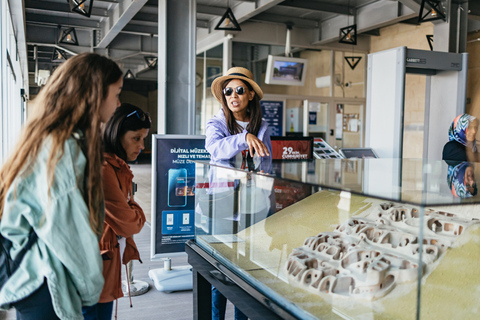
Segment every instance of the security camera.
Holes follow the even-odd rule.
[[[352,86],[352,83],[350,82],[346,82],[345,85],[346,88],[348,88]]]

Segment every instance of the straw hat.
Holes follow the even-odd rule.
[[[240,67],[233,67],[228,70],[226,75],[216,78],[213,82],[211,86],[211,90],[216,99],[222,104],[223,90],[223,85],[226,80],[233,79],[239,79],[248,82],[256,93],[259,99],[263,99],[263,92],[256,82],[253,79],[253,75],[248,69]]]

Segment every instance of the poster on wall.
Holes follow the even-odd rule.
[[[185,241],[194,238],[195,230],[194,216],[195,194],[195,165],[193,160],[209,160],[210,156],[205,147],[205,136],[179,135],[153,135],[152,188],[152,218],[151,253],[152,259],[163,258],[167,253],[169,257],[178,254],[184,254]]]
[[[271,136],[283,136],[283,119],[284,111],[283,113],[284,105],[284,101],[265,101],[261,100],[260,102],[262,111],[262,115],[265,121],[268,123]]]
[[[272,150],[272,160],[305,160],[313,158],[313,137],[279,137],[275,136],[271,138]]]

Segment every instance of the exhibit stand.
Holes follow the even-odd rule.
[[[215,287],[250,319],[466,319],[477,313],[479,301],[477,279],[479,274],[476,266],[480,258],[480,196],[472,189],[462,191],[459,176],[468,171],[479,174],[480,164],[464,163],[459,167],[450,167],[443,161],[416,159],[321,159],[293,162],[283,161],[269,173],[244,170],[237,161],[227,166],[220,163],[196,162],[196,183],[209,182],[236,183],[238,193],[216,190],[207,197],[208,188],[196,192],[196,215],[207,214],[215,228],[196,227],[195,237],[187,242],[188,261],[193,266],[194,319],[211,319],[211,284]],[[286,204],[295,195],[275,191],[278,185],[301,186],[290,204],[280,208],[268,201],[258,201],[271,198]],[[399,180],[385,179],[381,186],[368,186],[372,176],[388,177],[391,169],[399,172]],[[246,207],[243,202],[254,193],[263,195]],[[447,184],[458,192],[442,192],[440,184]],[[296,170],[283,170],[291,165],[296,165]],[[461,295],[462,304],[456,302]]]
[[[164,267],[150,270],[148,274],[150,278],[154,283],[157,290],[168,292],[192,289],[192,272],[190,266],[172,266],[170,257],[185,255],[185,242],[194,237],[195,218],[194,214],[195,198],[195,169],[194,160],[209,160],[210,156],[205,149],[205,137],[188,135],[158,135],[153,135],[152,144],[152,207],[151,260],[164,261]]]

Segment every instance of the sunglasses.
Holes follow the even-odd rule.
[[[127,118],[135,114],[137,115],[138,119],[140,119],[142,122],[148,119],[148,120],[151,124],[151,119],[149,113],[147,112],[143,112],[140,114],[137,109],[136,111],[133,112],[127,115],[126,118]]]
[[[235,88],[235,91],[237,95],[241,95],[245,94],[246,90],[246,88],[242,86],[239,86]],[[234,89],[230,87],[228,87],[224,89],[223,92],[225,96],[229,96],[233,94]]]

